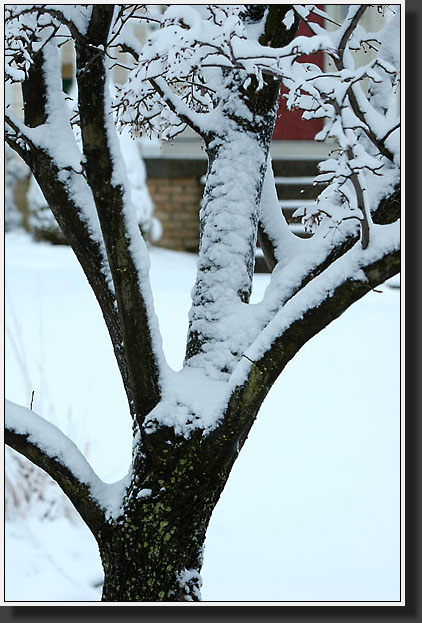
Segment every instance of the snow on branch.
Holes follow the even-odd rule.
[[[49,474],[63,490],[91,529],[96,535],[104,525],[107,518],[112,516],[118,512],[123,492],[123,482],[116,485],[109,485],[103,482],[95,473],[84,456],[73,442],[54,425],[32,411],[6,400],[5,417],[5,438],[6,444],[26,457]]]
[[[107,325],[121,373],[127,389],[127,365],[121,348],[122,336],[115,306],[115,294],[105,247],[91,188],[86,178],[77,127],[72,127],[71,117],[75,114],[63,92],[57,40],[51,40],[35,55],[22,86],[23,93],[25,122],[16,119],[8,113],[7,118],[6,139],[18,152],[35,174],[36,179],[49,205],[67,240],[72,247],[85,273],[99,303]]]
[[[5,114],[5,141],[22,157],[24,161],[29,161],[31,150],[34,151],[34,145],[28,134],[26,126],[18,119],[15,116],[9,109]]]
[[[237,388],[248,396],[250,400],[255,400],[260,392],[265,392],[260,398],[262,402],[268,389],[286,365],[304,344],[336,318],[340,316],[350,305],[399,271],[400,263],[400,221],[387,225],[375,226],[370,245],[364,251],[358,243],[346,254],[334,262],[322,273],[310,282],[284,305],[267,325],[257,336],[240,360],[230,379],[230,383],[235,393]]]
[[[277,194],[272,166],[271,158],[269,155],[267,166],[261,197],[259,220],[260,222],[260,227],[258,231],[258,241],[271,272],[276,265],[280,267],[290,262],[303,248],[305,241],[299,238],[291,231],[283,214],[280,215],[280,205]]]
[[[83,157],[70,119],[74,113],[62,90],[62,82],[58,47],[56,41],[49,41],[37,54],[31,66],[32,69],[25,78],[25,93],[30,93],[24,97],[25,123],[15,118],[8,112],[7,123],[17,137],[28,145],[30,153],[42,152],[60,172],[56,183],[64,185],[77,205],[80,218],[84,220],[91,236],[98,245],[102,246],[102,238],[91,192],[86,182],[82,161]],[[104,266],[107,266],[105,251],[102,258]]]
[[[153,88],[176,116],[185,124],[189,126],[200,134],[206,134],[207,132],[206,126],[204,123],[203,115],[191,109],[171,88],[162,78],[158,77],[154,79],[151,77],[150,82]],[[212,117],[209,113],[207,116],[207,122],[208,128],[212,128]],[[182,132],[183,126],[178,130]],[[173,139],[175,135],[173,131],[172,135]]]
[[[335,274],[332,267],[335,263],[337,271],[345,267],[344,274],[348,271],[352,283],[355,269],[358,276],[360,269],[355,259],[361,257],[362,262],[372,261],[375,247],[381,255],[383,247],[387,256],[392,248],[399,248],[400,187],[400,185],[383,189],[387,196],[378,203],[373,215],[376,245],[371,244],[364,251],[359,243],[359,224],[354,220],[345,220],[340,230],[336,229],[335,234],[327,235],[330,231],[317,231],[313,237],[307,240],[296,238],[292,241],[281,226],[272,235],[273,249],[278,255],[279,259],[272,271],[271,280],[260,303],[238,310],[232,328],[235,332],[235,322],[247,328],[247,339],[243,340],[240,350],[249,359],[249,348],[259,339],[265,340],[266,330],[276,318],[292,308],[288,302],[294,299],[297,306],[307,300],[301,292],[312,292],[312,288],[320,288],[325,279],[331,280]],[[269,213],[265,217],[269,226],[276,218],[275,209],[273,214]],[[399,272],[399,263],[394,263],[394,271]],[[364,286],[362,294],[369,291]],[[385,275],[385,279],[395,273]],[[298,318],[302,313],[298,308]]]
[[[29,69],[33,63],[35,55],[42,51],[47,44],[54,39],[59,40],[61,45],[72,38],[80,38],[84,36],[88,24],[91,7],[84,5],[5,5],[5,80],[12,82],[21,82],[27,78]]]
[[[339,146],[328,158],[319,165],[321,173],[314,180],[326,186],[314,203],[298,210],[294,216],[301,217],[307,231],[314,234],[318,229],[337,231],[348,219],[360,223],[362,247],[367,247],[370,238],[371,224],[371,214],[379,203],[377,195],[383,185],[385,192],[384,197],[398,181],[400,173],[399,113],[397,99],[397,90],[400,78],[399,52],[400,48],[400,17],[398,12],[392,14],[378,33],[367,33],[359,22],[368,8],[364,5],[352,5],[342,26],[329,34],[333,48],[325,50],[331,58],[334,68],[326,71],[307,63],[297,63],[294,71],[284,78],[288,89],[287,104],[289,108],[297,107],[303,110],[303,119],[325,118],[324,129],[317,135],[316,140],[332,139]],[[371,53],[374,57],[367,63],[358,63],[354,54],[358,50]],[[316,37],[320,35],[322,27],[307,20],[307,24]],[[294,9],[303,19],[307,19],[308,11],[295,5]]]
[[[130,404],[132,414],[136,414],[139,424],[159,400],[162,377],[166,370],[166,364],[152,298],[149,277],[149,257],[146,244],[139,229],[131,199],[129,184],[116,130],[110,95],[110,59],[105,55],[97,55],[97,49],[105,49],[113,23],[114,5],[94,5],[87,36],[84,40],[76,42],[78,95],[81,134],[87,179],[92,191],[104,241],[116,295],[117,309],[132,399]]]
[[[311,38],[299,37],[292,43],[282,48],[274,48],[260,44],[257,39],[262,35],[265,25],[265,15],[251,28],[245,19],[240,5],[212,5],[191,7],[174,5],[168,8],[162,17],[160,28],[153,33],[137,56],[137,62],[121,92],[118,108],[121,122],[146,133],[160,135],[164,138],[173,138],[172,126],[177,125],[174,115],[181,121],[190,125],[201,134],[206,134],[210,127],[215,127],[215,120],[211,114],[221,101],[221,71],[239,71],[244,73],[245,89],[252,78],[257,80],[259,90],[263,87],[264,76],[270,75],[280,79],[299,55],[325,49],[331,41],[325,36]],[[156,85],[159,77],[168,85],[165,91],[160,84],[158,89],[151,89],[151,84]],[[167,102],[173,115],[165,108]]]

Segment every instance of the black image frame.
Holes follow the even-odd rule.
[[[406,106],[406,191],[407,203],[413,215],[406,228],[406,312],[403,320],[406,326],[406,378],[402,388],[406,392],[405,489],[406,504],[405,525],[405,605],[369,605],[355,606],[333,605],[297,606],[279,605],[247,606],[244,602],[216,605],[198,604],[191,607],[146,605],[110,606],[3,606],[1,614],[3,620],[24,623],[40,619],[64,619],[81,623],[98,618],[115,620],[140,618],[147,622],[151,619],[159,622],[169,620],[219,620],[223,619],[240,620],[249,619],[253,620],[271,619],[307,623],[315,620],[369,623],[373,621],[397,623],[408,622],[422,623],[422,540],[421,536],[422,510],[421,418],[422,412],[421,379],[422,331],[418,322],[422,314],[421,296],[422,238],[422,214],[419,206],[422,199],[422,172],[420,167],[421,123],[421,80],[417,80],[422,71],[420,59],[421,54],[422,4],[415,0],[407,0],[405,8],[405,25],[406,35],[405,48],[407,61],[405,69],[407,89]]]

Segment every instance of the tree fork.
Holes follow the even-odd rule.
[[[372,262],[362,268],[365,278],[355,279],[351,277],[342,282],[318,304],[304,312],[302,316],[293,321],[262,355],[258,360],[252,362],[245,382],[233,392],[220,425],[209,435],[218,448],[217,439],[232,449],[234,444],[239,452],[245,441],[257,414],[266,396],[278,377],[289,362],[306,343],[372,289],[398,273],[400,269],[400,252],[396,250],[387,254],[381,259]]]

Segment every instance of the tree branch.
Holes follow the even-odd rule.
[[[69,30],[73,38],[82,38],[83,36],[73,21],[65,17],[62,11],[57,8],[47,5],[32,5],[26,9],[20,9],[17,16],[28,14],[33,14],[35,13],[39,16],[47,14],[56,19],[62,24],[66,26]],[[13,14],[6,18],[5,22],[15,19],[17,15]],[[50,25],[53,26],[53,23]]]
[[[29,409],[24,408],[6,400],[5,419],[5,441],[7,445],[23,455],[36,465],[48,473],[62,489],[93,533],[97,538],[106,523],[105,513],[107,509],[106,498],[107,485],[99,479],[75,444],[55,426]]]
[[[378,139],[374,132],[370,128],[366,120],[365,115],[361,110],[356,97],[354,84],[351,84],[347,92],[349,99],[350,105],[356,117],[361,121],[363,125],[362,129],[365,133],[370,141],[375,145],[383,156],[392,162],[394,160],[393,155],[385,145],[385,139]],[[340,55],[335,55],[328,51],[327,53],[331,58],[337,70],[340,71],[344,69],[344,65],[343,60],[345,51],[347,44],[362,16],[369,6],[362,5],[358,8],[354,7],[353,9],[355,12],[350,20],[350,22],[343,34],[338,48]],[[317,34],[317,30],[312,23],[302,18],[298,9],[294,8],[295,15],[299,15],[311,32],[313,34]]]
[[[98,48],[106,45],[113,17],[114,5],[93,5],[91,20],[86,38],[76,45],[79,112],[84,155],[86,159],[86,174],[95,202],[114,285],[130,389],[133,399],[132,409],[135,413],[139,425],[158,402],[160,394],[160,365],[164,358],[154,332],[159,330],[152,326],[155,319],[149,294],[149,284],[146,265],[147,257],[141,267],[140,256],[148,254],[127,192],[117,145],[117,136],[111,116],[112,114],[105,58],[102,54],[92,62]]]
[[[353,86],[352,86],[349,92],[348,92],[350,104],[353,111],[356,116],[364,125],[362,129],[365,133],[370,141],[377,147],[381,154],[391,162],[395,161],[393,155],[385,145],[386,136],[384,139],[378,139],[374,133],[368,125],[366,120],[365,115],[360,109],[357,101]]]
[[[274,48],[281,48],[289,44],[293,39],[299,26],[299,18],[296,14],[293,22],[288,29],[283,20],[289,11],[293,9],[293,5],[281,4],[270,4],[268,7],[268,12],[263,33],[259,39],[259,43],[264,46],[268,46]]]
[[[189,108],[176,93],[175,94],[165,81],[161,78],[152,78],[148,80],[170,109],[173,112],[185,123],[201,136],[203,137],[207,136],[209,132],[202,126],[201,128],[201,123],[206,115],[208,122],[213,112],[202,114],[196,113]]]
[[[259,318],[256,331],[268,325],[280,310],[309,284],[327,270],[335,262],[340,259],[352,249],[359,240],[359,232],[357,227],[342,235],[335,244],[331,244],[327,238],[313,237],[307,240],[296,239],[298,254],[294,246],[291,250],[289,258],[289,248],[282,248],[283,256],[272,276],[270,284],[267,289],[262,304],[265,311],[257,307],[257,319]],[[376,225],[388,225],[397,221],[400,217],[400,186],[398,185],[392,194],[381,201],[378,207],[372,214],[372,222]],[[305,248],[302,255],[301,248]]]
[[[122,376],[130,406],[133,402],[128,379],[127,365],[122,348],[122,336],[119,321],[115,307],[115,296],[110,286],[108,271],[108,262],[101,236],[94,238],[92,225],[87,218],[86,213],[92,202],[92,212],[95,213],[91,191],[83,177],[69,170],[67,178],[63,175],[64,171],[57,163],[52,155],[43,148],[38,147],[35,142],[26,137],[21,124],[8,117],[8,123],[22,138],[28,145],[29,151],[17,150],[14,142],[8,141],[30,168],[35,177],[52,212],[66,239],[71,246],[91,286],[99,304],[109,332],[117,362]],[[53,82],[53,76],[50,71],[50,83],[48,88],[43,70],[45,59],[43,50],[35,58],[23,86],[24,111],[26,123],[31,127],[36,127],[45,123],[48,119],[46,106],[49,99],[49,90]],[[77,184],[78,192],[72,194],[72,179]],[[74,141],[72,130],[69,123],[68,133]],[[65,121],[61,125],[61,131],[66,132]],[[58,74],[55,81],[61,85],[61,78]],[[82,198],[83,204],[78,204],[78,198]],[[50,135],[46,128],[45,137]],[[63,107],[67,106],[63,100]]]
[[[353,16],[349,20],[349,24],[346,28],[344,32],[338,47],[338,51],[340,52],[340,59],[338,59],[336,64],[337,68],[344,67],[344,63],[343,61],[346,48],[350,38],[353,32],[356,28],[361,18],[368,8],[367,5],[362,5],[358,8],[355,8],[355,12]]]
[[[400,271],[400,250],[391,250],[374,260],[374,256],[366,263],[361,261],[360,272],[352,271],[343,279],[338,279],[334,288],[327,287],[308,307],[294,313],[290,321],[287,309],[282,322],[282,315],[279,336],[270,337],[271,330],[266,337],[262,332],[258,339],[257,346],[250,348],[240,362],[231,379],[234,390],[219,427],[210,434],[211,442],[217,436],[223,446],[231,445],[238,452],[245,441],[263,400],[281,372],[302,346],[344,312],[354,303],[374,288]],[[260,346],[264,337],[267,346]],[[369,252],[360,250],[360,256]]]
[[[290,230],[281,209],[277,194],[272,167],[271,158],[269,157],[261,196],[259,224],[258,229],[258,240],[260,247],[264,254],[264,258],[271,273],[276,265],[283,265],[296,254],[297,250],[301,249],[304,241],[299,239]]]
[[[32,143],[21,129],[21,127],[12,119],[10,115],[5,114],[5,140],[10,147],[28,164],[32,161],[31,156],[31,150],[30,150]],[[9,126],[13,133],[6,127]]]
[[[317,245],[315,250],[312,248],[314,243],[313,238],[303,241],[308,247],[308,252],[306,257],[306,261],[302,259],[302,271],[294,288],[284,292],[280,300],[280,307],[282,306],[309,283],[324,271],[334,262],[341,257],[351,249],[359,239],[359,233],[350,233],[342,237],[334,244],[327,244],[325,248]],[[391,224],[400,218],[400,207],[401,203],[400,199],[401,193],[399,184],[390,196],[384,198],[372,215],[372,222],[378,225]]]
[[[277,375],[299,348],[333,320],[338,317],[353,303],[374,288],[399,272],[400,268],[400,251],[394,248],[380,258],[370,254],[371,259],[367,262],[364,253],[355,253],[359,260],[353,260],[348,267],[347,263],[351,258],[347,257],[339,258],[347,277],[339,278],[340,271],[333,265],[319,279],[324,281],[319,285],[317,280],[309,285],[312,290],[312,300],[316,300],[308,307],[306,293],[302,292],[289,301],[289,306],[279,311],[279,317],[274,319],[274,328],[269,326],[263,331],[278,332],[276,326],[280,326],[280,335],[273,340],[269,348],[265,348],[263,354],[257,358],[254,345],[248,351],[250,358],[254,360],[256,365],[264,367],[271,359],[273,367],[279,369]],[[280,361],[284,362],[279,370]],[[349,254],[358,249],[355,247]],[[311,290],[307,296],[311,298]],[[293,322],[289,317],[294,317]]]

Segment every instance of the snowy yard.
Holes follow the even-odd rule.
[[[320,600],[394,601],[400,599],[399,449],[400,416],[399,389],[399,289],[382,286],[382,294],[371,292],[331,325],[309,342],[288,366],[266,399],[212,518],[206,543],[202,595],[204,601],[289,601]],[[65,431],[86,453],[94,469],[103,480],[112,482],[124,476],[130,462],[131,426],[123,389],[99,307],[70,248],[36,244],[22,234],[6,235],[6,398],[28,407],[34,390],[33,409]],[[6,524],[6,599],[10,601],[94,601],[100,599],[101,567],[94,540],[83,523],[62,518],[54,520],[22,519]],[[196,257],[155,248],[151,252],[151,279],[165,350],[170,365],[179,369],[183,358],[191,289],[194,284]],[[270,276],[256,275],[254,283],[254,301],[262,295]]]

